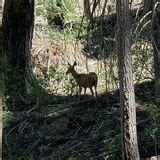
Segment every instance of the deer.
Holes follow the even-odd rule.
[[[79,97],[80,97],[82,90],[83,87],[84,89],[84,95],[85,97],[87,88],[89,88],[91,92],[93,98],[95,93],[95,95],[97,99],[97,86],[98,78],[96,73],[95,72],[91,72],[87,74],[83,73],[77,73],[75,69],[75,67],[77,64],[76,60],[73,64],[72,66],[69,62],[68,65],[68,69],[66,73],[67,74],[71,73],[70,74],[72,75],[76,82],[79,88]],[[94,87],[94,91],[93,89]]]

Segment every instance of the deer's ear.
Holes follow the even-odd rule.
[[[70,68],[71,66],[71,65],[68,61],[67,63]]]
[[[74,66],[78,65],[77,64],[76,60],[73,65]]]

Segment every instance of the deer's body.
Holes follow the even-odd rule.
[[[81,95],[82,88],[84,88],[84,96],[86,93],[86,89],[89,88],[92,94],[93,97],[94,95],[93,87],[95,91],[95,95],[97,98],[97,84],[98,78],[96,73],[95,72],[91,72],[88,74],[81,74],[77,73],[75,69],[73,68],[76,66],[76,62],[75,61],[73,65],[70,65],[69,63],[69,67],[67,72],[65,73],[69,74],[67,73],[71,73],[74,78],[76,82],[79,87],[79,95]]]

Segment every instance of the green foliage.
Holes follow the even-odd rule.
[[[18,67],[11,67],[10,65],[6,66],[8,65],[4,66],[4,70],[5,84],[5,102],[5,109],[7,109],[7,110],[12,108],[13,109],[21,109],[17,107],[23,102],[23,98],[25,98],[27,93],[27,89],[28,89],[26,85],[27,79],[26,73]]]
[[[59,67],[54,67],[56,68],[50,68],[50,70],[48,74],[46,70],[44,73],[44,78],[39,78],[38,81],[39,85],[45,90],[49,93],[58,94],[62,95],[63,94],[68,94],[72,95],[76,93],[75,92],[76,86],[77,86],[75,81],[72,76],[66,75],[65,71],[64,69]],[[41,93],[38,91],[37,89],[38,93]]]
[[[4,110],[3,113],[3,127],[6,127],[10,121],[14,118],[14,114],[10,111],[8,111]]]
[[[58,42],[61,41],[75,41],[76,38],[84,37],[87,33],[88,20],[85,18],[82,19],[81,15],[75,10],[76,0],[75,2],[68,0],[48,0],[44,2],[42,2],[39,0],[37,3],[37,8],[36,13],[44,22],[44,18],[46,18],[50,27],[49,31],[50,39],[58,40]]]
[[[77,21],[78,16],[76,16],[74,9],[74,4],[67,0],[50,0],[48,1],[47,2],[45,8],[46,6],[46,16],[50,25],[53,26],[57,27],[62,29],[63,28],[67,26],[67,24],[71,27],[75,22],[76,21]]]
[[[116,153],[121,151],[121,135],[119,134],[117,135],[116,135],[113,137],[108,137],[107,135],[105,142],[104,140],[105,145],[105,148],[108,153],[112,155],[110,156],[112,156]]]
[[[4,98],[3,96],[3,110],[4,112],[8,112],[9,110],[7,103],[7,102],[9,98],[9,96],[5,96]]]
[[[53,23],[50,27],[49,38],[52,39],[58,40],[58,42],[63,41],[65,41],[65,43],[71,43],[75,42],[76,39],[81,39],[87,36],[88,34],[87,30],[88,22],[85,18],[81,24],[81,17],[78,17],[78,18],[70,22],[62,29],[58,27],[54,24]]]
[[[142,39],[140,39],[133,43],[131,50],[132,48],[132,54],[133,70],[136,81],[140,82],[139,81],[141,80],[154,78],[153,77],[153,72],[154,74],[153,67],[153,54],[152,47],[151,43]]]
[[[58,160],[60,155],[61,155],[65,154],[66,150],[66,147],[64,146],[60,146],[58,150],[59,151],[57,151],[52,155],[50,156],[49,160]]]
[[[70,19],[68,18],[73,17],[74,11],[74,7],[72,3],[67,0],[48,0],[46,5],[47,13],[48,16],[56,17],[58,15],[64,15],[66,19]]]
[[[158,129],[156,125],[157,117],[158,110],[154,104],[150,103],[149,103],[145,105],[147,114],[148,115],[149,123],[147,127],[145,129],[145,133],[146,135],[152,137],[150,138],[155,139],[156,134],[158,134]]]

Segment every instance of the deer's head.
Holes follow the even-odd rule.
[[[72,65],[68,63],[68,67],[69,66],[67,71],[66,74],[73,73],[74,72],[74,68],[77,64],[76,60],[73,64],[74,65]]]

